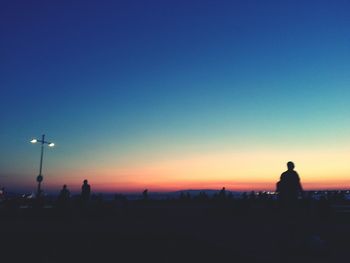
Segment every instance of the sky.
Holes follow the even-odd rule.
[[[88,179],[94,192],[139,192],[146,188],[150,191],[171,191],[183,189],[219,189],[225,186],[229,190],[243,191],[254,190],[273,190],[288,161],[294,161],[304,189],[339,189],[350,188],[350,38],[350,1],[312,1],[266,0],[208,1],[156,0],[146,1],[30,1],[2,0],[0,4],[0,185],[11,191],[35,191],[39,165],[40,145],[33,145],[28,141],[45,133],[48,140],[56,144],[55,148],[45,148],[43,170],[43,190],[58,191],[64,183],[73,191],[79,191],[83,180]]]

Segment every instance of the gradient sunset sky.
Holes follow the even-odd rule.
[[[160,191],[207,188],[218,189],[224,186],[230,190],[273,190],[288,161],[294,161],[305,189],[350,188],[350,1],[341,0],[325,1],[275,1],[269,0],[213,1],[166,0],[152,1],[27,1],[5,0],[0,2],[0,118],[0,186],[5,186],[10,191],[35,191],[41,146],[28,143],[31,139],[45,133],[48,139],[57,143],[54,149],[45,149],[43,190],[57,191],[65,183],[73,191],[79,190],[83,179],[88,179],[94,191],[124,192],[141,190]]]

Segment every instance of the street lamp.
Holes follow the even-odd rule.
[[[37,196],[40,197],[41,193],[41,182],[43,181],[42,168],[43,159],[44,149],[44,144],[46,144],[50,147],[54,147],[56,145],[52,142],[45,141],[45,134],[43,134],[41,140],[40,140],[33,138],[30,142],[33,144],[37,143],[41,143],[41,154],[40,163],[39,174],[36,179],[38,183]]]

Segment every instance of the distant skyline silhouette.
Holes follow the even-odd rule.
[[[1,2],[0,7],[0,55],[0,120],[0,186],[25,191],[35,191],[40,149],[29,144],[30,140],[44,133],[54,140],[56,147],[45,152],[43,171],[43,190],[54,191],[66,184],[72,192],[80,191],[81,183],[87,177],[96,192],[169,191],[191,189],[264,190],[273,190],[287,159],[295,161],[301,174],[305,190],[314,189],[345,189],[350,186],[350,88],[350,38],[350,1],[243,1],[118,1],[79,3],[62,1],[58,4],[42,1],[32,3],[18,0]]]

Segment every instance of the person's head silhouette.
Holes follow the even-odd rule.
[[[83,182],[86,186],[87,182],[88,184],[88,180],[85,179]]]
[[[293,162],[289,161],[287,164],[288,170],[294,170],[295,166]]]

